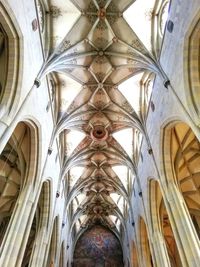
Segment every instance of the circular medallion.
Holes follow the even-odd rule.
[[[98,125],[94,126],[94,127],[91,132],[91,136],[93,140],[98,141],[102,141],[106,140],[108,136],[108,132],[105,128],[105,127],[101,125]]]

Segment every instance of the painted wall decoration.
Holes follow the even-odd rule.
[[[95,225],[90,229],[85,232],[78,240],[75,248],[73,264],[74,267],[123,267],[123,259],[121,246],[119,241],[113,233],[107,229],[99,225]]]

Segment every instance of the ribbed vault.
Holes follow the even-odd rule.
[[[49,10],[51,35],[50,54],[41,72],[43,76],[54,73],[57,89],[56,97],[58,114],[52,142],[56,139],[60,141],[63,153],[60,177],[60,184],[64,184],[66,189],[66,215],[70,219],[68,231],[73,233],[75,241],[85,227],[98,223],[105,225],[111,229],[120,237],[122,232],[125,232],[125,219],[129,210],[132,215],[130,199],[132,185],[135,180],[140,188],[137,172],[137,164],[139,148],[143,136],[149,145],[145,124],[151,90],[152,82],[156,74],[161,71],[156,59],[157,45],[145,46],[125,19],[123,14],[130,8],[138,8],[138,1],[125,0],[73,0],[69,1],[51,0]],[[144,8],[152,14],[155,3],[166,2],[151,0]],[[149,41],[151,37],[151,23],[148,18],[147,25],[144,20],[144,27],[149,27]],[[42,14],[39,25],[42,26]],[[123,82],[129,79],[130,83]],[[41,7],[38,0],[40,12]],[[141,16],[145,15],[145,10]],[[125,93],[130,90],[130,94]]]

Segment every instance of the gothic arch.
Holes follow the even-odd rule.
[[[38,24],[41,36],[42,45],[43,45],[44,54],[45,58],[46,58],[49,52],[50,46],[48,41],[51,29],[50,19],[48,15],[49,13],[50,8],[49,4],[51,4],[47,1],[41,0],[36,0],[36,7],[38,22],[39,22]]]
[[[52,208],[51,206],[52,202],[51,195],[51,182],[48,180],[47,180],[43,182],[42,188],[41,190],[39,202],[41,213],[40,227],[43,228],[41,227],[48,229],[49,225],[49,220]]]
[[[200,228],[200,194],[199,190],[200,182],[200,144],[197,138],[192,130],[186,123],[182,122],[172,123],[167,130],[167,145],[165,151],[165,162],[166,174],[168,181],[170,180],[175,184],[178,191],[184,200],[186,212],[189,212],[190,216],[189,217],[193,223],[194,228],[196,229],[196,232],[199,236]]]
[[[152,11],[152,34],[153,52],[156,57],[159,58],[160,52],[162,47],[162,43],[164,36],[166,26],[167,18],[167,13],[169,12],[171,3],[171,0],[156,0],[155,3],[154,9]]]
[[[0,155],[0,190],[1,194],[0,199],[0,210],[1,218],[0,222],[1,226],[0,240],[2,242],[10,221],[11,217],[14,216],[17,207],[16,202],[17,204],[18,199],[24,190],[35,178],[36,173],[37,151],[35,148],[36,144],[36,140],[37,136],[36,127],[33,123],[29,122],[19,122],[16,127],[11,136]]]
[[[185,86],[185,90],[186,100],[189,108],[192,114],[195,114],[199,119],[200,111],[199,107],[200,105],[200,68],[199,64],[200,50],[200,38],[199,34],[200,30],[200,22],[199,11],[198,14],[193,20],[189,28],[185,37],[184,50],[184,70]]]
[[[9,7],[7,2],[3,4],[1,1],[0,6],[0,63],[3,62],[5,63],[0,66],[6,66],[2,69],[1,67],[0,84],[0,118],[7,113],[8,114],[13,107],[16,110],[20,93],[19,93],[17,88],[20,86],[21,80],[19,73],[22,67],[22,60],[21,56],[22,50],[22,44],[20,40],[22,35],[19,28],[17,21]]]
[[[154,179],[151,179],[149,183],[150,207],[151,220],[152,228],[153,233],[158,232],[162,235],[165,242],[164,246],[164,250],[166,250],[171,267],[177,267],[182,266],[178,250],[176,243],[175,237],[173,233],[169,216],[164,202],[163,195],[160,188],[159,182]]]
[[[36,118],[24,118],[23,122],[28,126],[30,130],[31,146],[30,163],[29,168],[29,172],[27,182],[31,182],[35,187],[35,185],[38,181],[38,177],[40,176],[40,165],[41,159],[40,161],[41,153],[41,148],[39,144],[40,134],[40,130],[39,123],[34,119]]]
[[[170,181],[174,181],[173,179],[173,175],[171,165],[170,151],[171,135],[171,129],[175,124],[180,122],[182,121],[181,118],[177,117],[174,117],[169,119],[162,125],[161,129],[160,138],[160,163],[161,173],[164,175],[161,175],[161,181],[163,185],[168,185]]]

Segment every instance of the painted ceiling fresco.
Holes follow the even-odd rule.
[[[75,249],[74,258],[74,267],[98,267],[102,266],[111,267],[122,267],[123,265],[122,252],[121,247],[119,241],[113,233],[105,228],[101,226],[97,225],[88,230],[82,235],[78,241]]]

